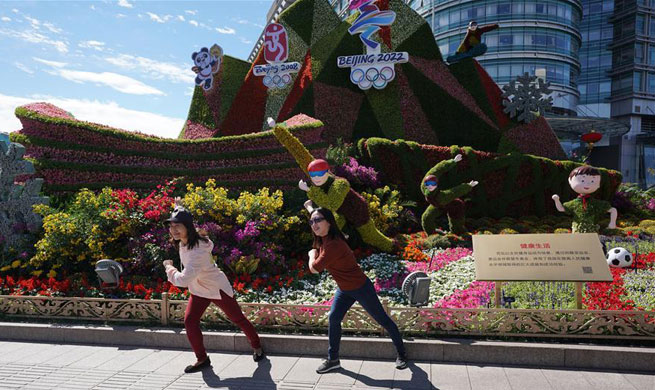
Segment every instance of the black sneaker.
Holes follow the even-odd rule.
[[[265,355],[263,351],[262,349],[260,354],[257,354],[257,352],[253,352],[253,360],[256,362],[258,362],[264,359]]]
[[[395,364],[397,369],[404,369],[408,367],[408,360],[405,354],[399,354],[397,357]]]
[[[201,370],[206,367],[210,366],[211,362],[208,356],[202,363],[195,363],[197,364],[187,366],[184,370],[185,373],[193,373]]]
[[[323,363],[316,370],[317,373],[322,374],[340,368],[340,361],[339,359],[333,360],[329,360],[327,359],[323,361]]]

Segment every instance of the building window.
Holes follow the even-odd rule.
[[[655,16],[651,16],[650,19],[649,35],[651,36],[655,36]]]
[[[643,73],[639,71],[638,71],[634,73],[634,80],[633,87],[635,92],[639,92],[643,90],[642,87],[642,83]]]
[[[601,34],[600,30],[592,30],[590,31],[589,32],[589,41],[595,41],[600,39]]]
[[[639,64],[644,63],[644,47],[643,43],[636,43],[635,46],[635,53],[634,57],[635,59],[635,63]]]
[[[648,49],[649,53],[648,64],[651,65],[655,65],[655,45],[649,45]]]
[[[655,94],[655,73],[649,73],[648,76],[648,93]]]
[[[639,34],[645,34],[645,16],[643,15],[637,15],[636,20],[636,33]]]
[[[503,4],[498,4],[497,9],[497,14],[499,15],[503,15],[510,14],[511,12],[511,7],[509,3],[501,3]]]
[[[501,46],[504,45],[512,45],[513,43],[513,38],[512,34],[501,34],[503,35],[499,35],[499,43]]]

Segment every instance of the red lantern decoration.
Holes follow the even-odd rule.
[[[594,131],[595,130],[592,130],[588,133],[586,133],[581,136],[581,140],[584,142],[592,145],[602,139],[602,134]]]

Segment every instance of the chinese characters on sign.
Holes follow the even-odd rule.
[[[522,235],[478,235],[473,237],[474,255],[476,263],[476,279],[481,280],[495,280],[499,281],[520,280],[600,281],[612,279],[599,241],[596,234],[524,234]]]
[[[382,27],[392,25],[396,16],[395,12],[387,10],[381,12],[377,5],[373,4],[376,0],[351,0],[349,8],[358,10],[360,14],[349,29],[351,35],[360,34],[360,38],[366,47],[366,55],[341,56],[337,58],[337,67],[342,68],[351,68],[350,80],[362,90],[367,90],[372,86],[377,89],[384,89],[395,77],[395,64],[408,62],[409,57],[407,52],[397,52],[381,53],[380,44],[372,39],[372,35]]]
[[[268,88],[284,88],[291,82],[292,74],[300,71],[300,64],[297,62],[285,62],[288,58],[288,38],[286,30],[281,24],[275,23],[271,23],[265,28],[264,55],[264,59],[269,63],[265,65],[256,65],[253,69],[253,74],[259,77],[263,76],[263,84]]]

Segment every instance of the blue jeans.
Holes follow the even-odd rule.
[[[341,323],[350,307],[357,301],[371,316],[377,322],[388,332],[396,348],[398,354],[405,354],[405,350],[402,338],[397,326],[384,310],[378,298],[372,282],[367,278],[365,284],[356,290],[344,291],[337,288],[329,315],[329,329],[328,333],[329,339],[328,359],[334,360],[339,358],[339,349],[342,330]]]

